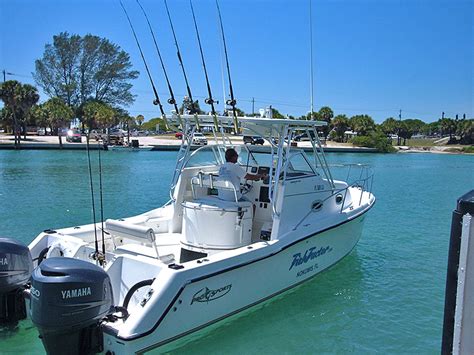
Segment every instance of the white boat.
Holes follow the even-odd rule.
[[[288,144],[295,132],[313,132],[324,122],[280,119],[237,118],[241,128],[253,135],[264,137],[271,145],[270,151],[257,153],[245,145],[235,147],[239,152],[239,164],[251,173],[268,173],[268,178],[245,187],[246,200],[229,201],[221,199],[224,194],[238,196],[233,184],[218,176],[219,167],[224,161],[224,150],[232,145],[219,130],[214,130],[217,143],[190,151],[195,124],[230,126],[232,117],[182,116],[187,134],[183,139],[170,189],[170,201],[162,207],[134,217],[105,221],[102,254],[101,223],[42,232],[29,246],[35,265],[30,286],[26,286],[32,321],[38,328],[47,352],[58,353],[77,348],[83,351],[122,354],[141,353],[160,346],[249,308],[298,285],[337,263],[355,247],[361,235],[366,215],[376,201],[371,191],[372,176],[363,165],[354,182],[334,180],[316,134],[312,145],[315,151],[310,156]]]
[[[122,145],[123,146],[118,145],[114,145],[112,146],[108,146],[108,150],[116,151],[121,152],[132,152],[147,151],[151,151],[153,148],[153,146],[137,146],[139,147],[128,145],[130,146],[126,146]]]

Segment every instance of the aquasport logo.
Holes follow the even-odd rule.
[[[203,288],[195,293],[192,298],[191,305],[195,302],[206,303],[215,300],[224,296],[231,290],[232,286],[232,284],[230,284],[214,290],[210,289],[207,287]]]

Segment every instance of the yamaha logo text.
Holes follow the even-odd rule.
[[[63,299],[67,299],[81,297],[87,296],[91,295],[91,291],[90,287],[85,287],[83,288],[74,289],[68,290],[63,290],[61,291],[62,297]]]

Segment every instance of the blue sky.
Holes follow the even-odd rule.
[[[437,120],[443,111],[451,118],[456,114],[474,117],[474,1],[460,0],[443,1],[437,0],[313,0],[314,101],[316,110],[327,104],[338,114],[370,114],[378,124],[388,117],[398,117],[398,110],[402,108],[402,118],[419,118],[429,122]],[[255,101],[255,111],[271,104],[281,112],[298,116],[307,112],[310,107],[309,53],[309,0],[284,1],[280,0],[220,0],[235,96],[240,107],[247,112],[252,112],[252,97]],[[62,31],[82,35],[89,33],[107,38],[129,53],[134,66],[142,74],[134,82],[133,93],[137,95],[135,103],[127,108],[132,115],[142,114],[148,119],[159,116],[157,108],[152,105],[153,95],[135,42],[118,0],[68,0],[0,0],[0,69],[14,74],[6,78],[34,84],[31,74],[34,70],[34,61],[42,56],[45,44],[52,42],[52,36]],[[188,1],[168,0],[193,95],[205,108],[206,87]],[[222,102],[224,94],[222,79],[222,48],[214,0],[193,0],[213,95]],[[155,31],[175,94],[180,100],[186,92],[163,2],[159,0],[141,0]],[[159,62],[143,16],[134,0],[124,0],[137,32],[163,103],[169,97]],[[44,102],[48,98],[43,94],[40,99]]]

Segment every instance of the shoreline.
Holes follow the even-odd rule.
[[[26,141],[21,139],[19,150],[86,150],[86,143],[72,143],[66,142],[64,137],[61,149],[57,136],[39,136],[27,135]],[[143,150],[156,151],[178,151],[180,146],[181,140],[175,138],[170,136],[142,136],[129,138],[139,141],[139,145]],[[464,154],[472,155],[474,153],[461,152],[462,147],[456,146],[432,146],[428,147],[394,146],[397,151],[394,153],[403,153],[401,154],[414,153],[449,154],[465,155]],[[328,146],[323,146],[324,152],[355,153],[379,153],[375,148],[360,147],[332,142],[328,142]],[[0,150],[15,150],[13,135],[0,135]],[[307,152],[311,152],[312,148],[310,142],[298,142],[297,147],[302,149]],[[252,146],[254,150],[263,152],[269,150],[270,146],[267,142],[266,144]],[[232,136],[228,138],[236,145],[244,145],[241,137],[234,137]],[[102,147],[93,139],[89,146],[89,150],[96,150]],[[193,150],[200,146],[191,146]]]
[[[27,140],[21,140],[19,150],[86,150],[86,142],[78,143],[72,143],[66,142],[64,137],[61,149],[57,136],[27,136]],[[141,136],[139,137],[130,137],[130,140],[139,140],[139,145],[143,150],[160,151],[178,151],[182,140],[169,136]],[[324,152],[357,153],[377,153],[376,148],[356,147],[348,145],[343,145],[331,144],[327,146],[323,146]],[[14,136],[0,135],[0,150],[15,150],[14,141]],[[297,147],[302,149],[307,152],[311,152],[312,148],[310,142],[299,142]],[[263,145],[256,145],[251,147],[256,151],[260,151],[264,152],[270,149],[270,145],[267,143]],[[234,145],[244,145],[241,136],[230,136],[229,138]],[[100,149],[101,146],[94,140],[90,140],[89,149],[94,150]],[[191,149],[196,149],[201,146],[193,145]]]

